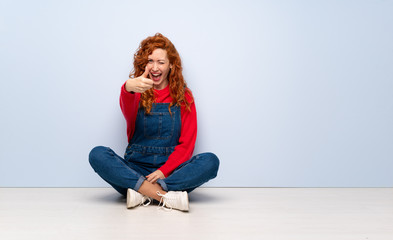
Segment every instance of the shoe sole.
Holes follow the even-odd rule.
[[[186,198],[186,203],[184,204],[186,207],[186,209],[181,211],[189,212],[187,211],[189,211],[189,204],[188,193],[187,192],[183,193],[186,195],[185,200]]]
[[[130,206],[131,204],[130,203],[131,197],[131,193],[130,189],[127,189],[127,204],[126,204],[128,209],[135,207],[136,206]]]

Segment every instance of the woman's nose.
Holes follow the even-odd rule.
[[[152,70],[155,71],[159,70],[158,69],[158,64],[154,63],[153,66]]]

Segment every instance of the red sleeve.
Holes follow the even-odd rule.
[[[192,101],[190,108],[191,111],[187,110],[185,106],[181,106],[181,134],[179,140],[179,144],[175,148],[174,152],[169,156],[165,164],[159,168],[163,173],[167,177],[181,164],[190,159],[193,153],[196,139],[197,135],[197,117],[195,103],[194,103],[192,95],[187,94],[186,97],[188,102]]]
[[[121,88],[120,99],[120,107],[124,116],[126,120],[127,126],[127,132],[128,142],[130,141],[134,133],[135,127],[135,123],[138,110],[139,103],[140,97],[140,93],[131,93],[126,91],[125,87],[125,83],[124,83]]]

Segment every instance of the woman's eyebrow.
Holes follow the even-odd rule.
[[[156,61],[167,61],[164,59],[159,59]],[[155,59],[149,58],[147,59],[149,60],[153,60]]]

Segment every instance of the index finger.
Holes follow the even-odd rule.
[[[153,84],[153,80],[152,80],[148,78],[142,78],[142,82],[144,82],[144,83],[152,86]]]
[[[151,176],[149,177],[148,177],[145,179],[149,182],[151,182],[152,178]]]

